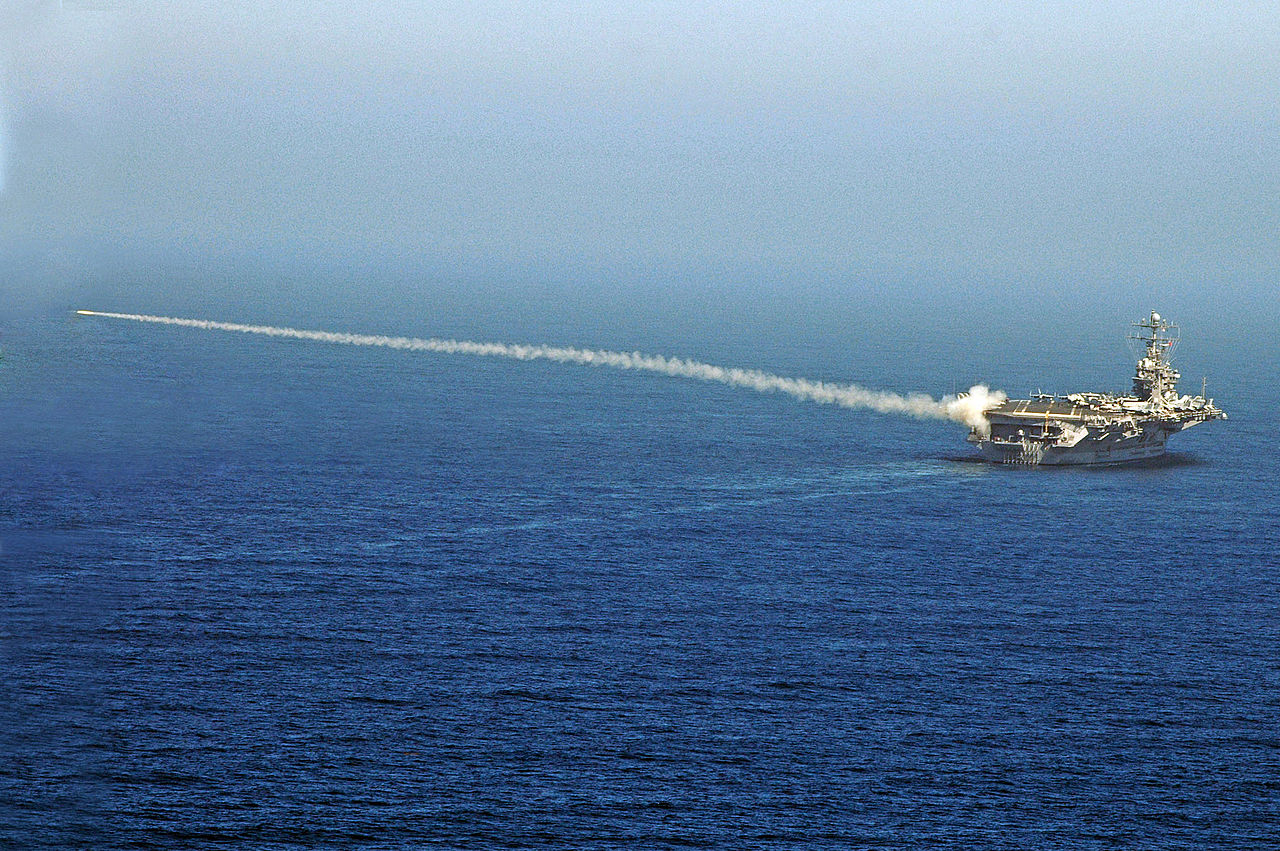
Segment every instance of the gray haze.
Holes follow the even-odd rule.
[[[1172,303],[1174,310],[1275,315],[1275,279],[1280,266],[1280,7],[1273,3],[808,3],[386,2],[67,2],[5,3],[0,102],[0,286],[8,302],[158,312],[217,301],[220,318],[238,319],[236,300],[282,319],[299,294],[337,304],[421,302],[440,291],[474,289],[491,302],[532,282],[555,293],[703,304],[739,294],[802,305],[966,304],[971,312],[1040,306],[1066,314],[1083,301],[1114,301],[1117,317]]]

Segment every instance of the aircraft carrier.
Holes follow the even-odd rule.
[[[987,461],[1024,465],[1105,465],[1153,459],[1164,454],[1167,437],[1174,433],[1210,420],[1226,419],[1226,414],[1202,393],[1197,396],[1179,395],[1176,385],[1180,375],[1170,363],[1179,339],[1178,328],[1153,311],[1147,318],[1134,324],[1130,339],[1138,343],[1139,355],[1130,396],[1081,392],[1064,396],[1038,394],[1027,400],[1008,400],[985,411],[989,427],[974,427],[966,439],[977,446]]]

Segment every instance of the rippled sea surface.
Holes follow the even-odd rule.
[[[1160,465],[1096,470],[1019,470],[971,462],[959,427],[841,410],[697,382],[586,367],[393,352],[57,316],[6,325],[0,386],[5,433],[0,460],[0,845],[7,847],[170,848],[673,847],[1260,848],[1280,836],[1280,514],[1275,405],[1228,383],[1217,399],[1233,417],[1178,436]],[[748,354],[727,365],[806,370]],[[841,364],[825,363],[817,377],[841,377]]]

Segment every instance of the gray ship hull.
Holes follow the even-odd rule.
[[[987,413],[989,426],[985,434],[973,430],[967,440],[976,445],[985,459],[997,463],[1035,466],[1108,465],[1150,460],[1164,455],[1168,436],[1203,422],[1205,417],[1221,415],[1202,412],[1173,416],[1149,414],[1118,416],[1102,416],[1096,411],[1074,401],[1070,399],[1047,398],[1008,401]]]
[[[1094,441],[1084,441],[1074,446],[1056,446],[1030,441],[1022,442],[980,441],[976,444],[983,458],[994,463],[1035,466],[1109,465],[1150,460],[1164,455],[1166,450],[1166,436],[1162,431],[1151,435],[1145,434],[1130,438],[1119,437]]]

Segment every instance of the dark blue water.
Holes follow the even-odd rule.
[[[4,438],[0,461],[0,843],[7,847],[176,848],[665,847],[1258,848],[1280,836],[1280,518],[1276,405],[1252,392],[1278,365],[1200,348],[1232,419],[1179,435],[1165,464],[1105,470],[1014,470],[969,462],[960,427],[841,410],[701,383],[580,367],[390,352],[59,316],[6,323],[0,377]],[[674,341],[640,331],[614,345],[664,351],[812,376],[945,392],[983,362],[1015,392],[1049,374],[1068,383],[1101,374],[1123,387],[1124,358],[1029,361],[1000,344],[981,351],[823,339],[792,349],[713,338]]]

